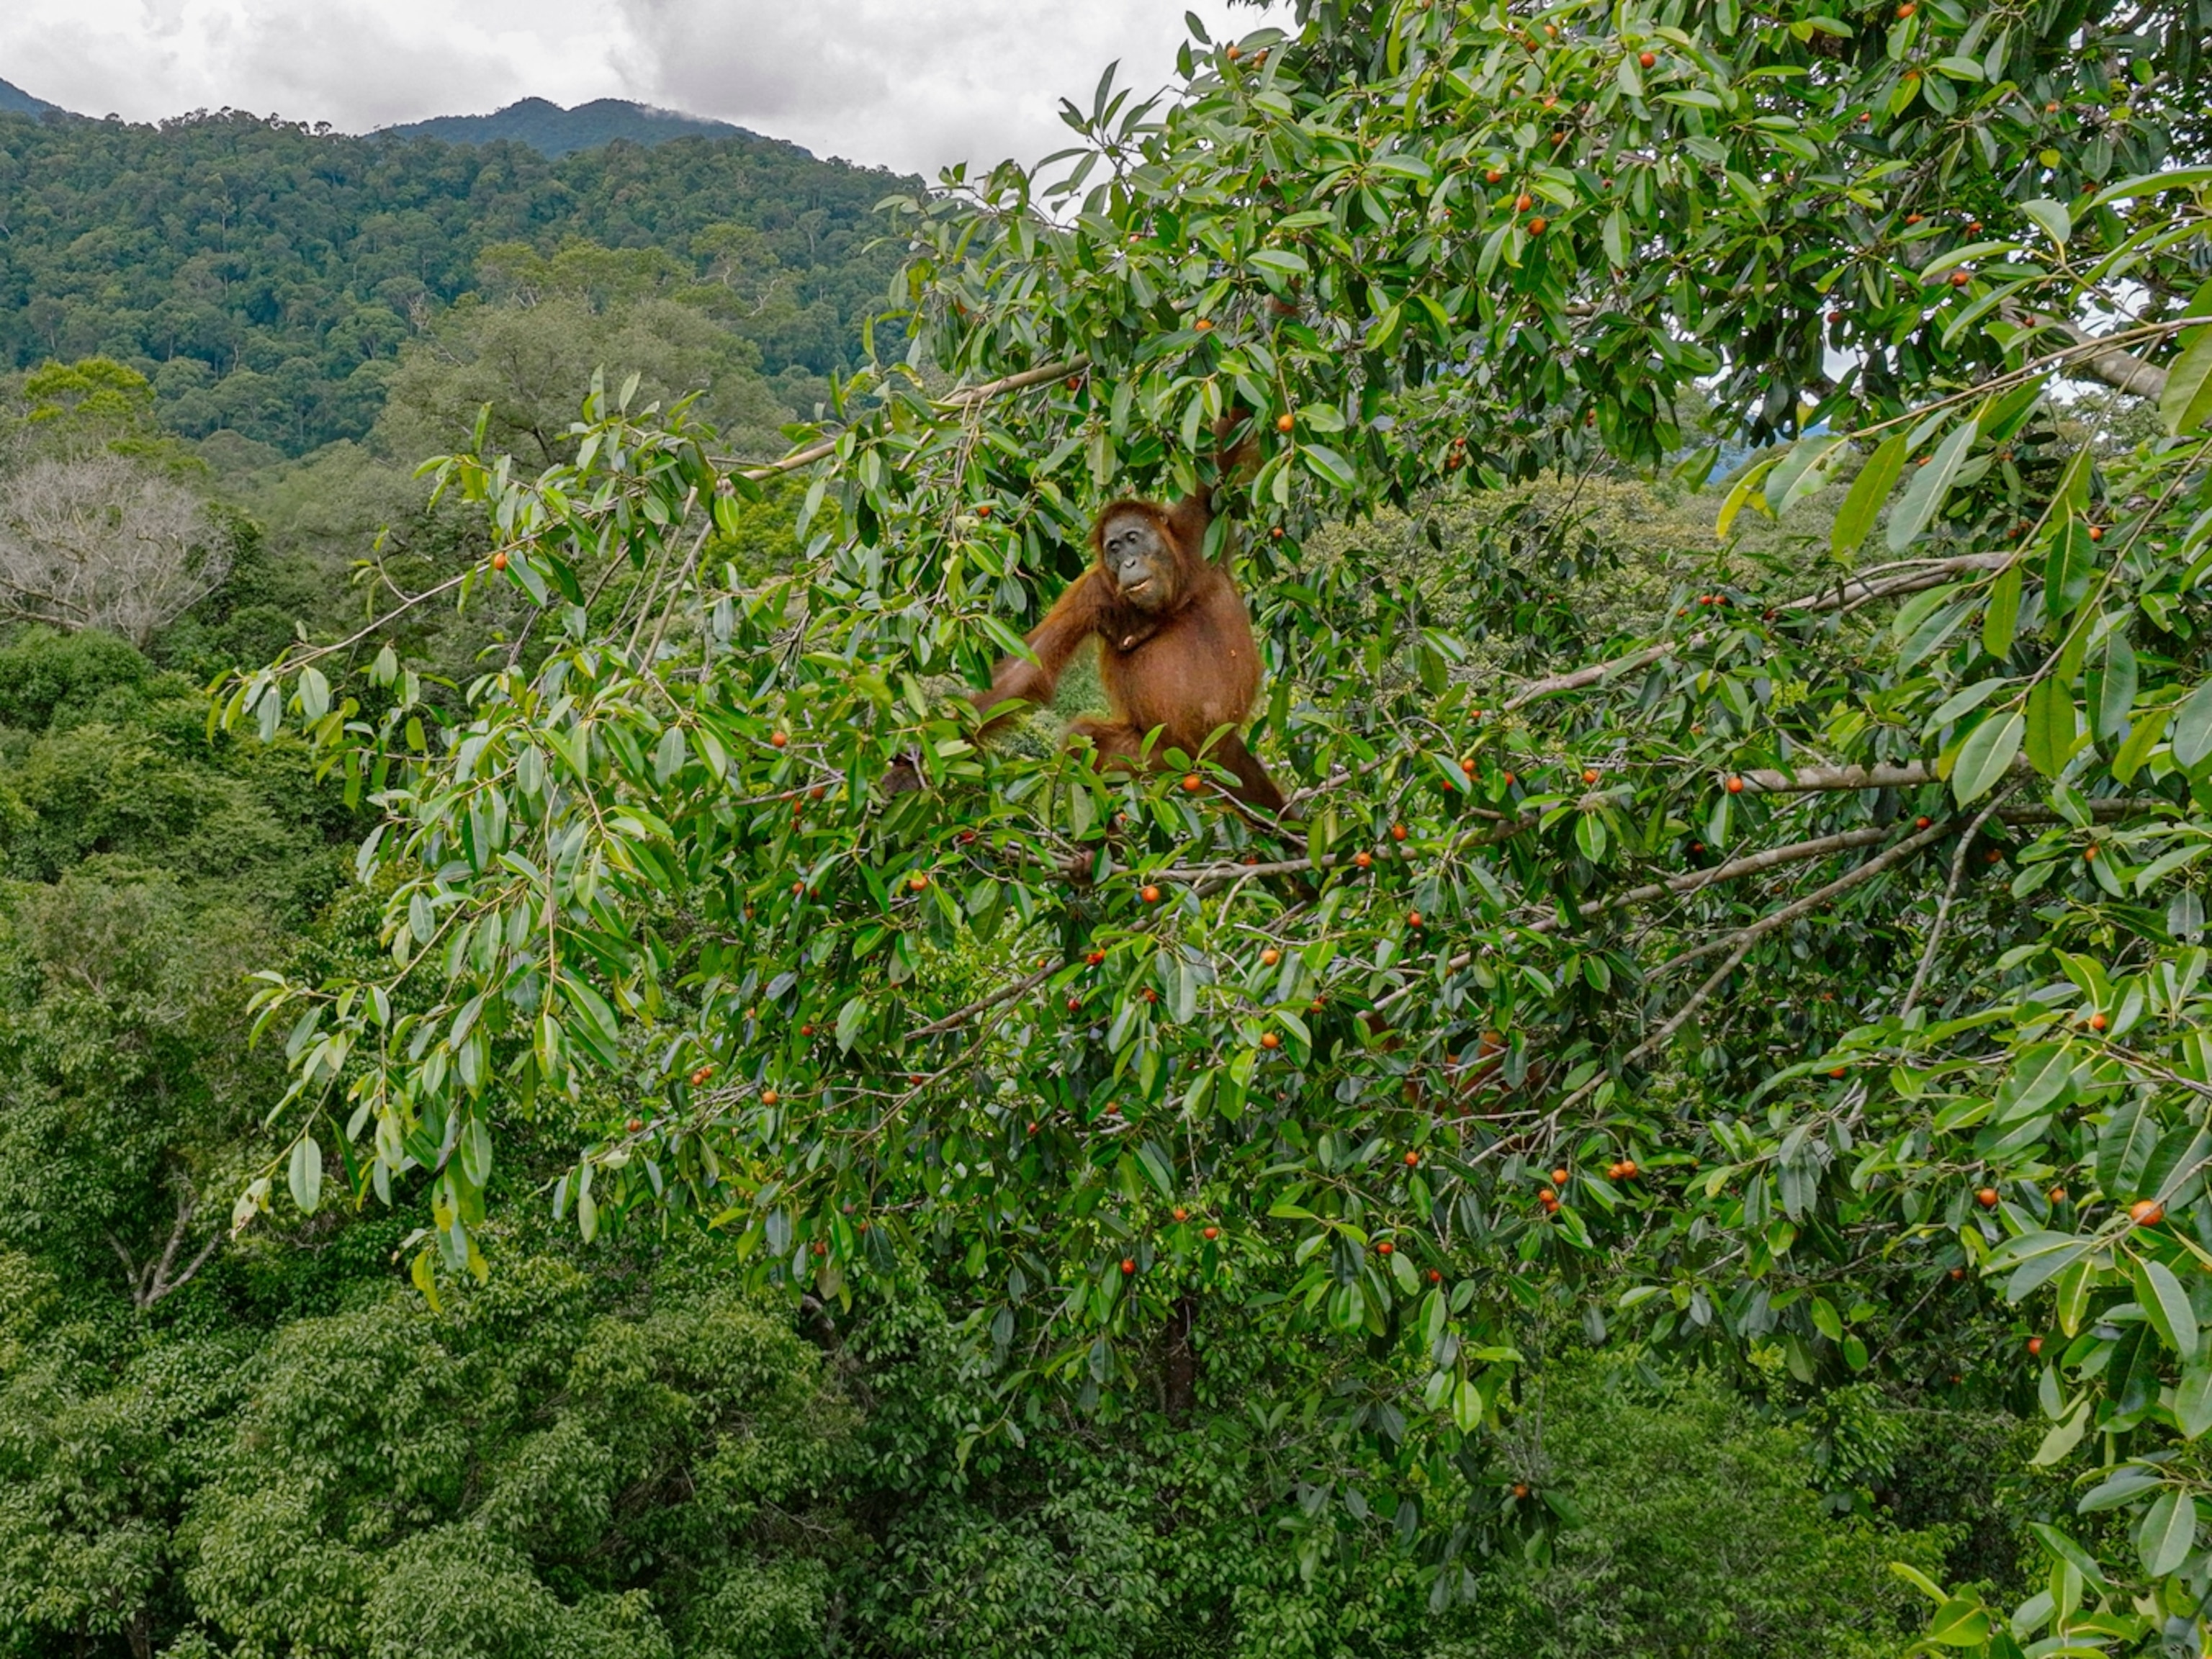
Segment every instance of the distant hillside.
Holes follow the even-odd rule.
[[[921,192],[921,180],[816,158],[795,145],[732,131],[644,147],[601,144],[552,158],[518,137],[464,144],[386,133],[358,137],[229,111],[148,125],[116,121],[0,121],[0,371],[104,354],[133,365],[155,385],[163,422],[195,440],[224,428],[291,455],[368,432],[384,405],[386,381],[401,349],[463,295],[524,297],[538,277],[509,251],[483,267],[485,249],[522,243],[544,259],[575,243],[665,255],[656,262],[615,261],[592,292],[599,304],[650,292],[698,307],[750,344],[785,407],[805,410],[860,356],[861,320],[879,309],[902,254],[872,209],[887,194]]]
[[[0,80],[0,112],[37,114],[59,107],[32,96],[6,80]]]
[[[483,143],[504,139],[523,143],[551,159],[601,147],[618,138],[652,146],[678,137],[754,137],[732,125],[616,100],[599,100],[567,109],[542,98],[529,98],[487,115],[442,117],[383,130],[401,137],[428,137],[451,143]]]

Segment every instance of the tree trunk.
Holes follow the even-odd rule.
[[[1193,1341],[1196,1298],[1187,1293],[1179,1298],[1170,1316],[1165,1364],[1165,1405],[1170,1420],[1179,1425],[1187,1421],[1195,1404],[1196,1358]]]

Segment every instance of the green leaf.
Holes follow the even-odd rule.
[[[2048,1431],[2030,1462],[2032,1466],[2041,1468],[2055,1465],[2070,1455],[2083,1436],[2090,1421],[2089,1400],[2085,1396],[2076,1401],[2074,1410]]]
[[[1803,439],[1777,465],[1765,491],[1773,513],[1779,516],[1830,482],[1835,464],[1850,452],[1844,440],[1839,438]]]
[[[2070,238],[2071,217],[2068,209],[2063,204],[2046,198],[2035,198],[2021,204],[2022,212],[2046,233],[2054,243],[2063,246]]]
[[[2104,1512],[2123,1507],[2161,1485],[2161,1476],[2139,1466],[2128,1466],[2117,1470],[2083,1496],[2076,1504],[2076,1513],[2086,1515]]]
[[[2189,1297],[2172,1271],[2156,1260],[2138,1260],[2135,1278],[2136,1297],[2164,1343],[2185,1362],[2194,1358],[2198,1352],[2200,1332]]]
[[[1357,472],[1340,453],[1325,446],[1308,443],[1300,451],[1308,470],[1340,489],[1350,490],[1356,486]]]
[[[2137,659],[2124,629],[2116,626],[2108,631],[2099,653],[2095,676],[2094,726],[2096,738],[2108,742],[2127,732],[2137,690],[2139,672]]]
[[[1602,244],[1608,260],[1617,269],[1626,269],[1631,262],[1632,248],[1626,218],[1617,206],[1607,217],[1601,233]]]
[[[2088,1552],[2057,1526],[2046,1522],[2029,1522],[2028,1527],[2056,1559],[2077,1570],[2086,1581],[2101,1589],[2108,1587],[2108,1582],[2100,1565]]]
[[[1831,536],[1832,552],[1839,556],[1851,553],[1864,541],[1897,479],[1907,456],[1908,441],[1905,434],[1894,434],[1880,445],[1862,469],[1835,520]]]
[[[1925,1595],[1940,1607],[1948,1603],[1951,1598],[1943,1589],[1926,1575],[1907,1563],[1892,1561],[1888,1565],[1891,1572]]]
[[[1923,1638],[1946,1646],[1966,1647],[1981,1645],[1992,1627],[1990,1614],[1978,1602],[1955,1597],[1936,1610]]]
[[[2185,1371],[2175,1391],[2173,1413],[2185,1439],[2197,1439],[2212,1427],[2212,1356],[2201,1354]]]
[[[1751,501],[1762,480],[1780,459],[1779,455],[1771,455],[1754,465],[1739,477],[1725,499],[1716,522],[1716,535],[1725,542],[1742,507]]]
[[[291,1152],[288,1171],[288,1184],[295,1202],[303,1213],[313,1214],[319,1208],[324,1170],[323,1153],[313,1134],[307,1134],[295,1143]]]
[[[2075,750],[2078,729],[2077,710],[2070,691],[2052,675],[2038,683],[2027,697],[2026,710],[2026,752],[2037,771],[2047,777],[2056,777],[2064,768]]]
[[[1955,799],[1961,807],[1981,797],[2003,776],[2021,750],[2026,722],[2022,713],[2014,711],[1987,718],[1969,734],[1960,750],[1951,781]]]
[[[2095,1168],[2098,1182],[2108,1191],[2123,1194],[2135,1191],[2158,1143],[2159,1122],[2138,1099],[2130,1098],[2118,1107],[2098,1133]]]
[[[2177,435],[2194,432],[2212,418],[2212,327],[2192,330],[2184,335],[2184,349],[2178,359],[2167,368],[2167,382],[2160,399],[2160,416],[2168,434]]]
[[[2212,753],[2212,679],[2199,685],[2182,704],[2174,720],[2171,750],[2176,764],[2192,772]]]
[[[2045,558],[2045,613],[2054,623],[2069,616],[2088,593],[2096,569],[2095,545],[2089,538],[2087,527],[2077,520],[2069,520],[2053,538]]]
[[[2147,1574],[2154,1578],[2162,1577],[2179,1570],[2193,1548],[2197,1516],[2194,1498],[2185,1492],[2170,1489],[2161,1493],[2147,1511],[2137,1530],[2136,1542]]]
[[[1917,469],[1887,526],[1887,539],[1890,550],[1902,554],[1937,516],[1978,433],[1972,420],[1962,422],[1925,465]]]
[[[2002,573],[1991,588],[1984,615],[1982,635],[1984,651],[2000,660],[2009,653],[2015,634],[2024,578],[2016,560]]]

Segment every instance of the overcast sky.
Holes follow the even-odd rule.
[[[610,95],[726,119],[828,155],[928,173],[953,161],[1039,160],[1066,136],[1054,115],[1061,95],[1086,102],[1104,64],[1119,58],[1126,81],[1152,90],[1170,76],[1188,9],[1216,28],[1228,11],[1223,0],[0,0],[0,78],[77,112],[140,120],[227,106],[360,131],[441,114],[484,112],[533,94],[568,105]]]

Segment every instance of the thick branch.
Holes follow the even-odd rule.
[[[2069,353],[2065,365],[2069,371],[2079,371],[2120,392],[2154,401],[2162,398],[2167,382],[2167,371],[2146,362],[2122,349],[2102,343],[2098,337],[2073,321],[2036,313],[2024,313],[2008,305],[2002,309],[2009,320],[2035,327],[2057,329],[2080,346],[2090,348],[2089,351]]]
[[[1050,964],[970,1003],[933,1022],[907,1033],[909,1041],[956,1028],[972,1017],[1022,996],[1053,976],[1063,964]]]

